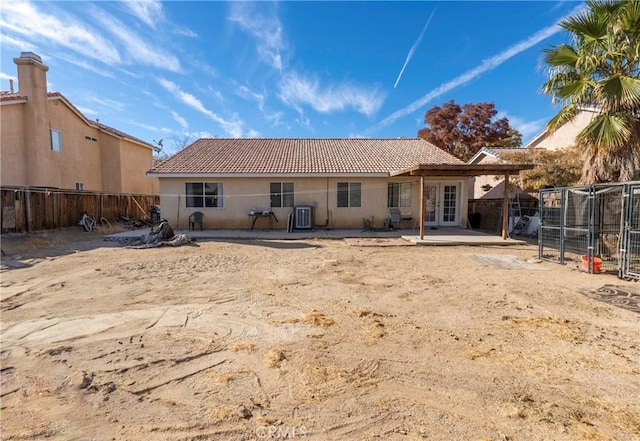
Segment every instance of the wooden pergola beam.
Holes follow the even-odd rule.
[[[523,170],[529,170],[534,168],[534,164],[495,164],[479,165],[457,164],[419,164],[409,168],[390,173],[390,176],[419,176],[421,185],[420,195],[420,240],[424,240],[425,197],[424,185],[426,177],[466,177],[486,175],[503,175],[505,179],[503,207],[502,238],[506,241],[508,234],[509,203],[508,199],[509,191],[509,177],[512,175],[517,175]]]

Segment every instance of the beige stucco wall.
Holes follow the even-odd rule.
[[[420,202],[420,191],[419,178],[386,178],[380,177],[354,178],[287,178],[231,178],[209,179],[160,178],[161,216],[169,221],[177,229],[188,229],[188,216],[195,211],[204,212],[204,229],[248,229],[250,225],[249,211],[253,209],[260,210],[270,210],[270,182],[294,182],[295,205],[314,205],[314,222],[317,227],[355,229],[363,228],[364,219],[372,220],[372,228],[382,228],[389,215],[387,204],[387,183],[391,181],[398,182],[412,182],[412,207],[400,209],[404,212],[410,212],[414,220],[419,218]],[[185,182],[217,182],[223,184],[223,208],[187,208],[185,198]],[[361,207],[337,207],[337,182],[361,182]],[[466,226],[467,212],[467,190],[466,179],[449,180],[460,183],[460,194],[458,199],[459,225]],[[287,216],[294,210],[290,207],[272,209],[279,221],[273,223],[273,229],[287,229]],[[268,226],[267,219],[258,219],[254,228],[264,229]]]
[[[25,153],[23,147],[23,143],[22,104],[15,104],[10,104],[0,105],[0,184],[5,185],[18,182],[21,183],[26,182],[26,177],[27,171],[25,167],[26,163]]]
[[[579,112],[573,120],[562,125],[554,132],[531,142],[524,147],[529,148],[542,148],[550,150],[556,150],[572,146],[574,145],[576,136],[582,130],[589,124],[596,114],[592,111],[584,110]]]
[[[99,135],[97,130],[89,126],[83,121],[60,100],[55,99],[48,102],[48,119],[50,128],[61,132],[62,147],[60,152],[51,151],[51,145],[40,146],[50,166],[46,168],[42,177],[43,185],[47,185],[61,188],[74,189],[77,182],[82,182],[85,190],[100,190],[102,186],[102,173],[99,141],[95,142],[85,139],[85,135],[99,140]]]
[[[121,179],[122,191],[128,193],[135,193],[158,194],[159,190],[159,183],[157,178],[151,178],[146,176],[146,171],[153,167],[153,156],[150,149],[122,138],[120,141],[120,148],[121,168],[122,172]]]
[[[504,176],[486,175],[480,175],[482,176],[477,176],[469,180],[469,199],[477,199],[481,198],[487,194],[487,191],[484,191],[482,187],[485,185],[489,185],[493,188],[499,185],[504,180]],[[498,159],[491,156],[485,156],[475,164],[480,165],[487,165],[501,163]]]

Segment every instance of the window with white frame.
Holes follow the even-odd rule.
[[[410,182],[389,182],[388,185],[388,208],[410,208],[412,205],[412,186]]]
[[[218,207],[223,207],[223,187],[222,183],[206,182],[188,182],[185,184],[186,200],[186,207],[205,207],[207,208]]]
[[[61,134],[59,130],[50,129],[51,139],[51,150],[53,151],[60,152],[62,147],[61,140]]]
[[[337,207],[361,207],[361,182],[337,182]]]
[[[285,207],[294,207],[294,183],[290,182],[270,182],[270,205],[272,208]]]

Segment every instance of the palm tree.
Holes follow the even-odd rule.
[[[577,135],[576,144],[581,147],[584,154],[584,162],[581,183],[585,184],[640,179],[640,0],[594,0],[586,2],[588,8],[560,22],[560,26],[571,34],[572,44],[561,44],[544,50],[545,60],[548,66],[549,79],[542,87],[544,94],[551,95],[554,103],[562,106],[561,110],[546,126],[551,131],[573,119],[581,109],[595,107],[598,111],[597,116]]]

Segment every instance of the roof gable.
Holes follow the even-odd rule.
[[[350,138],[346,139],[294,138],[283,138],[267,139],[263,138],[237,139],[200,139],[170,158],[150,170],[148,174],[160,177],[170,175],[267,175],[271,174],[290,175],[300,174],[323,175],[345,175],[352,174],[361,175],[376,174],[387,175],[393,171],[404,169],[417,164],[464,164],[461,160],[439,148],[421,139],[372,139]]]
[[[90,120],[63,95],[59,92],[48,92],[47,96],[49,100],[58,100],[62,102],[86,124],[103,132],[120,139],[125,139],[141,146],[155,150],[158,150],[158,148],[138,138],[132,136],[99,122]],[[0,92],[0,104],[19,104],[28,102],[28,97],[12,92]]]
[[[506,154],[519,152],[523,150],[522,148],[512,148],[490,147],[482,147],[468,162],[468,164],[479,164],[484,158],[489,157],[493,158],[497,160],[503,160],[502,155]]]

